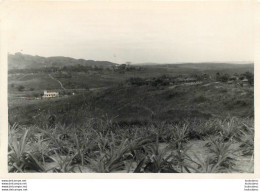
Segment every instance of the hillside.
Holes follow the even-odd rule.
[[[253,86],[249,85],[245,87],[241,86],[243,75],[249,72],[253,76],[254,68],[254,64],[208,63],[157,64],[138,66],[134,65],[121,67],[122,65],[114,67],[106,68],[108,66],[114,66],[114,63],[70,58],[66,57],[45,57],[25,55],[17,52],[15,55],[9,55],[9,69],[16,68],[19,70],[14,70],[8,74],[8,90],[9,103],[10,121],[25,122],[32,121],[33,114],[40,111],[39,116],[43,116],[49,114],[51,110],[55,115],[59,116],[61,122],[73,120],[80,121],[84,120],[84,117],[79,117],[79,113],[84,113],[92,117],[101,117],[105,115],[115,119],[119,122],[138,122],[154,120],[158,120],[175,121],[187,118],[197,118],[206,119],[212,117],[222,117],[228,115],[242,117],[253,116]],[[58,91],[63,97],[52,100],[22,100],[21,97],[40,97],[44,90],[49,90]],[[201,84],[191,85],[184,85],[186,79],[189,79],[202,82]],[[217,79],[216,73],[220,73],[223,79]],[[233,81],[233,78],[242,78],[242,79]],[[90,66],[106,66],[99,68]],[[51,68],[47,69],[41,69],[46,66]],[[60,82],[65,89],[61,88]],[[231,79],[231,84],[227,83]],[[37,69],[29,70],[34,67]]]
[[[153,68],[165,70],[169,70],[173,72],[175,71],[179,71],[183,73],[196,72],[201,72],[209,74],[213,74],[217,72],[222,72],[231,74],[232,73],[237,73],[249,71],[247,72],[254,72],[254,64],[250,62],[246,63],[217,63],[214,62],[210,63],[194,63],[168,64],[155,64],[157,63],[150,64],[146,64],[142,65],[142,64],[139,65],[145,68]]]
[[[56,67],[73,66],[78,65],[94,67],[94,66],[101,67],[111,67],[115,65],[116,64],[111,62],[105,61],[96,61],[92,60],[76,59],[68,57],[51,57],[33,56],[25,54],[19,53],[15,53],[14,55],[9,53],[8,58],[8,66],[9,70],[14,69],[19,69],[38,68],[38,69],[46,67]]]
[[[218,117],[222,118],[229,115],[240,117],[246,117],[254,115],[253,87],[240,87],[235,84],[231,84],[210,82],[196,85],[164,86],[164,87],[140,86],[132,86],[126,85],[111,88],[97,92],[87,92],[83,94],[65,98],[55,99],[48,101],[45,100],[33,102],[36,104],[14,106],[9,109],[10,122],[19,121],[22,123],[35,122],[36,118],[33,116],[37,113],[41,116],[45,116],[51,113],[56,115],[61,123],[69,123],[72,121],[79,123],[83,121],[88,117],[101,118],[105,116],[121,123],[141,123],[153,120],[166,121],[177,121],[187,119],[208,119],[212,117]]]

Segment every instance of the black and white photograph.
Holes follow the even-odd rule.
[[[254,150],[255,144],[254,107],[254,13],[252,4],[248,2],[136,2],[103,1],[105,2],[49,3],[37,2],[9,8],[7,12],[8,23],[5,28],[7,36],[8,96],[8,149],[7,158],[8,173],[186,173],[254,173]]]

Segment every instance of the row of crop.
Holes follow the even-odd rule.
[[[156,173],[161,172],[174,173],[231,172],[236,158],[241,155],[253,155],[254,149],[254,128],[253,119],[228,118],[223,120],[217,119],[212,119],[205,122],[201,121],[192,121],[175,124],[163,122],[157,122],[141,126],[123,126],[117,125],[108,120],[103,120],[91,119],[79,126],[67,126],[59,124],[49,127],[48,125],[39,127],[33,126],[29,127],[21,126],[15,124],[9,127],[9,137],[8,160],[9,172],[85,172],[84,168],[88,168],[90,172],[110,173],[111,172],[133,172],[137,173],[148,172]],[[190,141],[195,138],[203,140],[209,145],[208,150],[210,154],[206,158],[202,158],[193,151],[189,145]],[[239,143],[239,149],[234,149],[231,145],[235,143]]]

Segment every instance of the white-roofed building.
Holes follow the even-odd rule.
[[[43,94],[42,98],[54,98],[59,96],[59,92],[49,92],[46,90],[44,90],[44,96]]]

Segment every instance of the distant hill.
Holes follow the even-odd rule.
[[[9,70],[12,69],[18,69],[35,68],[52,67],[56,67],[71,66],[81,64],[79,65],[95,67],[93,66],[102,67],[111,67],[115,65],[116,64],[111,62],[105,61],[96,61],[92,60],[76,59],[68,57],[61,57],[63,56],[55,57],[49,57],[33,56],[20,53],[16,53],[14,54],[9,54],[8,57],[8,66]]]
[[[177,71],[181,73],[182,73],[182,71],[186,73],[191,72],[202,72],[210,74],[213,74],[217,72],[230,73],[242,73],[247,71],[250,72],[254,73],[254,63],[250,62],[230,62],[226,63],[208,62],[203,62],[201,63],[181,63],[175,64],[177,63],[169,64],[160,64],[152,63],[138,64],[138,65],[143,67],[144,68],[150,68],[163,69],[161,70],[166,69],[170,71]]]
[[[221,62],[202,62],[200,63],[168,63],[164,64],[156,63],[145,63],[135,64],[137,65],[145,67],[166,67],[185,68],[189,68],[198,69],[198,68],[206,70],[211,69],[217,69],[232,68],[236,68],[253,67],[255,63],[251,62],[225,62],[227,63]]]

